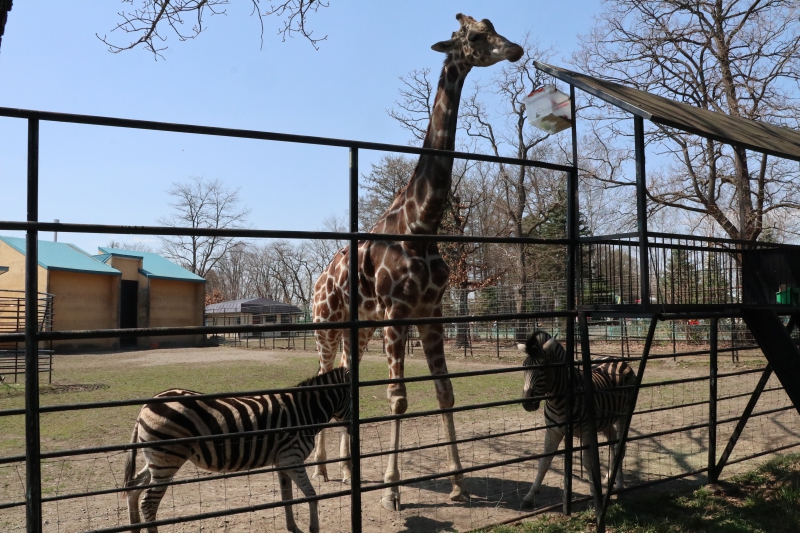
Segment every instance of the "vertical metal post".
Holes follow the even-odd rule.
[[[716,482],[718,478],[716,471],[716,449],[717,427],[717,399],[718,395],[717,388],[718,358],[718,318],[712,318],[710,328],[710,366],[709,371],[710,375],[709,386],[709,430],[708,461],[708,480],[712,483]]]
[[[358,338],[359,328],[353,325],[350,329],[350,348],[351,410],[352,420],[350,436],[352,470],[351,489],[351,533],[360,533],[362,529],[361,512],[361,470],[359,388],[359,374],[360,358]],[[349,292],[350,296],[349,307],[350,320],[358,321],[358,289],[359,285],[358,264],[358,239],[351,236],[349,247]],[[350,148],[349,198],[350,232],[354,234],[358,232],[358,148]]]
[[[581,415],[582,441],[589,446],[589,453],[592,461],[591,470],[591,481],[593,486],[596,515],[596,533],[605,533],[603,505],[602,484],[600,477],[599,452],[597,435],[596,414],[592,376],[590,347],[588,329],[588,318],[586,312],[579,312],[579,323],[581,340],[582,372],[584,382],[583,395],[583,411]]]
[[[649,267],[647,215],[646,188],[645,145],[643,119],[639,116],[634,116],[635,155],[636,181],[637,227],[639,242],[640,282],[640,296],[642,306],[646,309],[650,306]]]
[[[26,520],[28,533],[41,533],[42,527],[39,403],[38,342],[37,326],[38,322],[38,230],[29,227],[26,232],[25,277],[25,399],[26,483]],[[39,119],[28,119],[27,211],[27,222],[38,222],[38,173],[39,151]]]
[[[576,304],[577,254],[579,250],[577,238],[579,200],[578,195],[577,138],[575,98],[575,87],[570,85],[570,99],[572,123],[572,170],[567,177],[567,238],[569,242],[567,247],[566,296],[566,311],[576,311]],[[572,489],[573,430],[572,425],[572,418],[574,401],[573,392],[573,369],[575,349],[575,323],[574,316],[568,316],[566,327],[566,347],[567,407],[566,405],[564,468],[562,512],[566,515],[571,515]]]

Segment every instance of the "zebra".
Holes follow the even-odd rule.
[[[530,412],[539,408],[543,396],[561,395],[568,392],[566,367],[558,365],[539,368],[535,366],[565,362],[566,351],[557,339],[542,330],[534,332],[524,345],[518,345],[519,349],[526,352],[523,394],[523,408]],[[623,361],[595,363],[592,368],[592,378],[594,393],[596,428],[598,432],[603,432],[609,441],[616,440],[629,407],[636,378],[634,371]],[[565,436],[566,408],[567,399],[563,396],[546,400],[544,412],[546,426],[553,426],[546,429],[544,443],[544,453],[549,454],[557,450],[558,446]],[[572,381],[574,389],[572,418],[574,435],[580,437],[588,429],[584,409],[584,379],[579,365],[572,369]],[[533,502],[535,494],[539,492],[544,477],[553,459],[552,455],[540,459],[536,479],[530,490],[523,500],[527,503]],[[589,476],[591,494],[594,495],[591,455],[588,449],[583,451],[583,462]],[[619,491],[624,485],[621,465],[614,485]],[[618,450],[619,444],[611,446],[611,465]]]
[[[308,478],[304,463],[314,446],[315,435],[321,430],[290,431],[291,427],[326,423],[331,420],[346,421],[351,420],[350,387],[345,387],[310,390],[299,389],[292,392],[243,397],[193,400],[192,396],[201,393],[180,389],[172,389],[158,394],[155,398],[176,397],[175,401],[144,404],[133,427],[132,443],[142,442],[155,443],[169,439],[217,435],[282,428],[288,431],[247,437],[197,441],[184,444],[165,444],[141,449],[146,465],[135,475],[137,448],[130,450],[126,458],[124,482],[131,525],[141,523],[141,514],[147,522],[155,520],[159,505],[166,491],[166,486],[149,487],[151,483],[168,483],[187,460],[207,471],[238,471],[272,465],[279,466],[296,466],[292,469],[278,471],[282,500],[292,500],[291,480],[307,498],[317,495]],[[340,368],[300,382],[297,387],[349,383],[350,371]],[[319,533],[317,501],[310,501],[310,533]],[[293,533],[301,532],[295,522],[291,505],[285,505],[287,529]],[[147,533],[157,533],[157,527],[147,527]],[[140,533],[140,528],[134,528],[132,533]]]

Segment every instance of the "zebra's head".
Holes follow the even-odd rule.
[[[540,406],[541,400],[537,398],[547,395],[548,390],[547,373],[547,368],[538,368],[539,366],[556,362],[557,349],[555,349],[558,344],[557,338],[550,336],[547,332],[539,330],[533,333],[524,345],[517,346],[526,352],[527,356],[523,364],[525,368],[524,377],[523,397],[526,401],[521,404],[526,411],[536,411]]]

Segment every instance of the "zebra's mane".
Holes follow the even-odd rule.
[[[340,367],[329,371],[309,378],[297,384],[296,387],[300,387],[318,385],[323,383],[326,381],[325,377],[334,378],[329,381],[332,383],[341,383],[345,381],[344,376],[347,369]]]

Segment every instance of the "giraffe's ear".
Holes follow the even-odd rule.
[[[447,54],[453,49],[454,43],[453,39],[449,39],[451,40],[442,41],[435,43],[431,48],[435,51]]]

